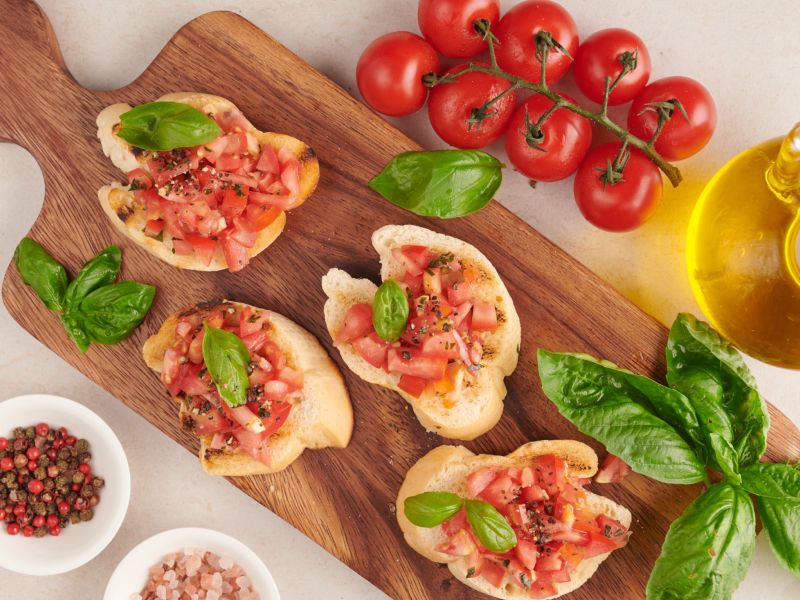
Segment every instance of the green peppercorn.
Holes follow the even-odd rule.
[[[85,479],[85,475],[79,471],[77,471],[73,474],[72,478],[72,482],[76,484],[82,484]]]
[[[80,463],[88,463],[90,462],[92,457],[90,453],[86,452],[79,454],[79,459]]]
[[[45,537],[43,536],[47,535],[48,531],[46,527],[42,526],[43,527],[36,528],[34,532],[34,536],[38,538]]]
[[[14,465],[18,468],[16,469],[21,469],[27,466],[28,460],[27,455],[19,453],[15,456],[14,461]]]
[[[71,454],[69,448],[63,447],[58,453],[58,458],[65,461],[70,458]]]
[[[80,493],[81,497],[82,497],[87,499],[93,497],[95,493],[94,488],[91,486],[83,486]]]
[[[73,511],[69,513],[69,519],[71,523],[75,524],[81,521],[82,520],[81,515],[82,514],[77,511]]]
[[[21,427],[16,427],[14,430],[14,438],[23,438],[25,434],[25,429]]]
[[[46,470],[44,467],[38,466],[34,471],[34,476],[36,479],[43,480],[46,478],[47,474]]]
[[[87,509],[80,512],[80,520],[85,522],[86,521],[90,521],[93,517],[94,514],[92,509]]]
[[[49,478],[44,480],[43,485],[45,490],[47,491],[51,491],[53,490],[55,486],[55,482],[51,479],[50,480]]]
[[[96,489],[100,489],[104,487],[105,483],[104,479],[99,477],[95,477],[92,482],[93,487]]]
[[[58,468],[59,472],[65,472],[69,467],[68,463],[64,460],[58,460],[56,464],[57,468]]]
[[[34,426],[30,426],[25,429],[25,437],[29,439],[34,439],[36,435],[35,432],[35,428]]]
[[[84,453],[88,451],[89,445],[88,441],[84,439],[78,439],[74,447],[80,453]]]
[[[38,465],[42,467],[46,467],[50,465],[51,462],[49,458],[44,454],[37,459],[37,461]]]
[[[33,505],[33,511],[35,515],[41,515],[43,516],[47,514],[47,508],[45,503],[40,501]]]

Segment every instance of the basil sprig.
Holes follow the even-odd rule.
[[[647,587],[647,599],[698,598],[728,599],[744,577],[752,558],[755,536],[755,512],[748,493],[755,494],[759,511],[776,557],[788,569],[800,576],[800,472],[797,465],[759,464],[765,450],[769,417],[752,375],[736,350],[710,327],[688,314],[680,314],[672,325],[666,350],[668,387],[605,362],[587,356],[539,351],[538,360],[543,390],[563,415],[587,434],[594,436],[639,473],[670,483],[687,483],[704,480],[709,489],[691,504],[671,526]],[[712,486],[706,472],[706,467],[722,472],[724,480]]]
[[[153,151],[167,151],[179,148],[192,147],[212,141],[222,133],[220,128],[212,119],[188,104],[168,101],[157,101],[140,105],[120,115],[120,127],[116,135],[136,147]]]
[[[220,396],[231,407],[241,406],[246,403],[249,380],[247,369],[251,359],[247,348],[240,338],[232,333],[204,324],[204,335],[202,345],[202,351],[204,362]]]
[[[396,281],[389,279],[379,287],[373,299],[372,306],[372,313],[373,325],[377,334],[381,339],[391,342],[397,341],[405,330],[409,314],[409,306],[408,299],[400,286]]]
[[[451,492],[426,492],[406,498],[404,502],[404,514],[411,523],[419,527],[432,528],[451,518],[463,508],[465,508],[467,519],[473,532],[484,547],[493,552],[506,553],[517,545],[516,534],[507,521],[492,505],[482,500],[465,499]]]
[[[86,352],[92,342],[113,344],[128,338],[148,313],[156,294],[153,286],[133,281],[114,282],[119,273],[121,262],[121,250],[115,246],[109,246],[84,265],[71,283],[64,266],[53,259],[37,242],[25,237],[16,248],[15,263],[25,283],[32,287],[47,308],[61,313],[60,319],[69,336],[82,352]]]
[[[496,158],[480,150],[438,150],[407,152],[395,156],[369,184],[372,189],[394,204],[418,215],[445,218],[461,217],[480,210],[491,200],[502,182],[502,169],[504,165]]]

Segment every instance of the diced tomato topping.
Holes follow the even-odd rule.
[[[174,254],[185,256],[186,255],[191,255],[194,251],[192,244],[190,242],[176,238],[172,240]]]
[[[282,163],[281,182],[287,189],[291,197],[296,197],[300,190],[300,165],[298,159],[292,156]]]
[[[458,349],[454,338],[452,332],[443,332],[441,333],[435,333],[429,336],[425,337],[422,343],[422,352],[426,355],[448,359],[457,359],[459,355]]]
[[[216,252],[217,242],[209,238],[194,234],[185,234],[185,241],[190,244],[191,244],[193,251],[199,260],[206,266],[210,264]]]
[[[152,237],[157,237],[162,231],[164,227],[164,222],[158,219],[152,219],[147,221],[145,225],[144,232],[147,236]]]
[[[258,161],[256,165],[256,169],[264,173],[278,175],[280,172],[280,166],[277,155],[273,147],[268,144],[264,144],[262,148]]]
[[[216,160],[216,168],[221,171],[233,172],[242,166],[242,160],[241,156],[223,154]]]
[[[144,190],[149,189],[153,186],[153,179],[143,168],[137,168],[127,173],[129,185],[134,189]]]
[[[364,360],[376,368],[381,368],[385,367],[387,354],[390,347],[389,343],[379,338],[376,332],[370,334],[356,339],[352,341],[353,347]]]
[[[564,460],[554,455],[547,455],[536,458],[534,465],[534,473],[537,484],[545,490],[550,498],[554,498],[559,495],[566,482],[566,464]]]
[[[410,395],[417,398],[421,396],[427,387],[430,381],[426,379],[409,375],[401,375],[400,379],[398,383],[398,387]]]
[[[518,540],[518,541],[514,551],[518,559],[526,569],[532,570],[535,568],[539,553],[538,546],[534,542],[523,539]]]
[[[225,191],[222,204],[222,211],[225,216],[229,218],[240,214],[246,209],[248,197],[242,190],[237,191],[233,187],[229,187]]]
[[[392,251],[393,258],[399,262],[403,267],[406,273],[412,276],[412,277],[421,276],[426,265],[424,266],[419,264],[403,250],[406,248],[413,248],[415,247],[405,246],[402,248],[394,248]],[[427,253],[427,250],[422,247],[418,247],[424,249]]]
[[[247,248],[232,237],[228,235],[224,235],[219,238],[228,267],[231,272],[235,272],[244,268],[249,262],[249,257],[247,253]]]
[[[480,497],[490,503],[502,513],[506,513],[507,505],[515,500],[519,494],[519,485],[512,480],[508,475],[502,475],[497,477],[480,493]]]
[[[269,321],[270,315],[269,311],[246,306],[241,312],[239,325],[240,329],[240,336],[246,336],[261,331]]]
[[[391,373],[395,373],[435,381],[444,378],[447,363],[447,359],[439,357],[426,356],[420,351],[415,349],[399,350],[395,348],[391,348],[388,353],[387,360],[387,370]]]
[[[337,336],[335,342],[337,345],[342,343],[349,342],[362,337],[373,331],[372,316],[372,307],[368,304],[356,304],[350,307],[344,318],[344,326]]]
[[[506,568],[507,573],[512,582],[517,586],[523,589],[529,588],[532,581],[532,577],[530,571],[523,566],[522,563],[515,558],[508,559],[508,565]]]
[[[267,333],[264,331],[256,331],[247,335],[242,335],[241,338],[251,355],[261,350],[267,340]]]
[[[467,478],[467,492],[470,497],[476,497],[483,492],[486,488],[497,476],[497,470],[490,467],[485,467],[472,472]]]
[[[288,391],[295,391],[301,389],[303,386],[303,372],[289,367],[284,367],[276,371],[277,377],[281,382],[286,383],[288,387]]]
[[[469,555],[476,550],[476,547],[467,531],[462,529],[449,538],[447,542],[435,547],[436,551],[451,555],[464,557]]]
[[[247,207],[245,216],[253,229],[260,231],[266,228],[274,222],[281,214],[282,210],[274,206],[263,206],[251,204]],[[254,192],[249,195],[252,197]]]
[[[249,199],[256,204],[261,205],[270,206],[283,211],[293,208],[296,201],[295,197],[289,195],[252,191],[249,195]]]
[[[480,576],[496,588],[500,588],[504,579],[506,571],[501,562],[488,558],[484,558],[483,568]]]
[[[269,414],[261,419],[265,427],[264,435],[269,436],[276,432],[287,420],[293,406],[290,402],[278,400],[270,403],[269,410],[265,411]]]
[[[624,477],[630,473],[630,468],[623,460],[609,452],[604,459],[601,467],[593,479],[597,483],[620,483]]]
[[[405,245],[401,247],[402,253],[422,270],[428,268],[434,255],[427,247],[419,245]]]
[[[474,330],[483,331],[492,331],[496,329],[498,324],[496,310],[494,304],[486,302],[477,302],[473,305],[472,320],[471,325]]]

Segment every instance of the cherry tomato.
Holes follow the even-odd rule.
[[[376,39],[365,49],[358,61],[356,72],[357,85],[364,100],[375,110],[384,114],[395,116],[403,116],[418,111],[423,105],[427,95],[427,89],[422,80],[425,74],[438,72],[440,68],[438,56],[429,43],[419,36],[409,32],[401,31],[387,34]]]
[[[475,28],[475,22],[482,19],[488,20],[492,26],[498,25],[499,17],[499,0],[420,0],[418,10],[418,19],[420,30],[427,41],[442,55],[452,58],[466,58],[478,55],[487,49],[487,44]]]
[[[592,138],[592,128],[589,120],[565,108],[558,108],[541,126],[543,137],[541,141],[535,142],[538,147],[532,147],[525,138],[528,132],[525,120],[526,112],[530,123],[535,124],[538,118],[553,106],[553,102],[546,97],[538,94],[529,98],[518,107],[511,119],[505,138],[505,147],[509,159],[517,169],[529,178],[539,181],[556,181],[567,177],[576,170],[588,151]],[[575,102],[569,96],[563,95],[568,101]]]
[[[620,148],[619,142],[613,142],[593,148],[578,169],[574,182],[574,195],[579,209],[588,221],[599,228],[609,231],[620,232],[632,230],[644,223],[653,213],[661,197],[662,191],[662,180],[659,168],[637,149],[631,147],[629,159],[624,167],[622,179],[616,183],[605,183],[601,178],[601,171],[606,169],[609,161],[613,162]]]
[[[546,63],[546,82],[552,84],[560,80],[566,73],[578,50],[579,40],[576,24],[568,12],[559,4],[546,0],[528,0],[518,4],[504,15],[495,31],[498,42],[496,49],[497,61],[504,70],[534,82],[539,82],[541,77],[541,62],[537,57],[536,34],[541,31],[548,31],[555,40],[565,48],[569,56],[555,49],[550,49]]]
[[[647,110],[648,104],[678,99],[688,115],[688,122],[680,110],[675,109],[663,128],[655,144],[656,151],[668,160],[681,160],[693,155],[703,148],[712,136],[716,125],[716,108],[713,98],[705,87],[695,80],[685,77],[669,77],[652,82],[633,101],[628,116],[628,127],[631,133],[643,139],[649,139],[655,131],[658,123],[658,115],[651,110]]]
[[[610,76],[612,84],[623,70],[621,59],[625,53],[636,53],[636,67],[624,75],[615,86],[609,96],[609,105],[623,104],[632,100],[646,86],[651,70],[651,63],[648,50],[640,38],[636,34],[624,29],[612,28],[599,31],[593,34],[580,45],[573,66],[574,77],[578,86],[587,98],[597,103],[602,103],[605,87],[605,78]]]
[[[512,85],[507,80],[492,74],[477,72],[471,72],[457,77],[453,82],[440,84],[431,89],[428,105],[428,112],[431,125],[439,136],[450,145],[460,148],[482,148],[499,138],[505,130],[514,110],[515,102],[514,91],[505,95],[487,109],[485,117],[479,122],[474,122],[475,113],[483,104],[507,89]],[[448,74],[459,71],[468,65],[464,64],[456,66],[449,70]]]

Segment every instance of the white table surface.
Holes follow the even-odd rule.
[[[714,139],[700,155],[681,165],[686,179],[678,190],[667,190],[662,206],[652,221],[634,233],[614,236],[594,229],[580,217],[571,197],[571,183],[542,185],[534,191],[520,175],[508,170],[499,200],[666,325],[680,309],[699,313],[690,292],[684,266],[685,229],[692,206],[705,180],[732,155],[758,141],[785,133],[798,118],[797,97],[800,92],[800,38],[797,34],[799,12],[795,0],[772,0],[762,3],[745,0],[617,0],[610,2],[563,0],[584,36],[604,27],[619,26],[635,30],[648,44],[653,61],[653,78],[681,74],[697,78],[711,90],[718,103],[719,123]],[[0,569],[0,598],[12,600],[99,599],[113,568],[136,543],[157,532],[178,526],[210,526],[235,536],[255,549],[272,571],[285,600],[382,598],[382,593],[281,520],[223,480],[201,475],[197,459],[31,338],[0,307],[0,399],[32,392],[61,394],[87,404],[111,425],[125,446],[132,470],[133,490],[129,513],[117,537],[99,557],[72,573],[46,578],[25,577]],[[416,30],[416,0],[372,0],[172,1],[40,0],[58,35],[67,65],[81,85],[98,89],[113,89],[134,80],[179,27],[194,16],[216,9],[230,9],[248,18],[354,94],[354,68],[361,50],[377,35],[397,29]],[[43,178],[33,158],[21,148],[0,143],[0,264],[7,264],[19,239],[26,233],[40,209],[43,195]],[[800,582],[778,567],[762,534],[749,574],[735,598],[800,598]],[[799,374],[748,360],[765,396],[800,424]],[[423,113],[397,122],[398,126],[427,147],[441,146]],[[516,2],[502,1],[505,10]]]

